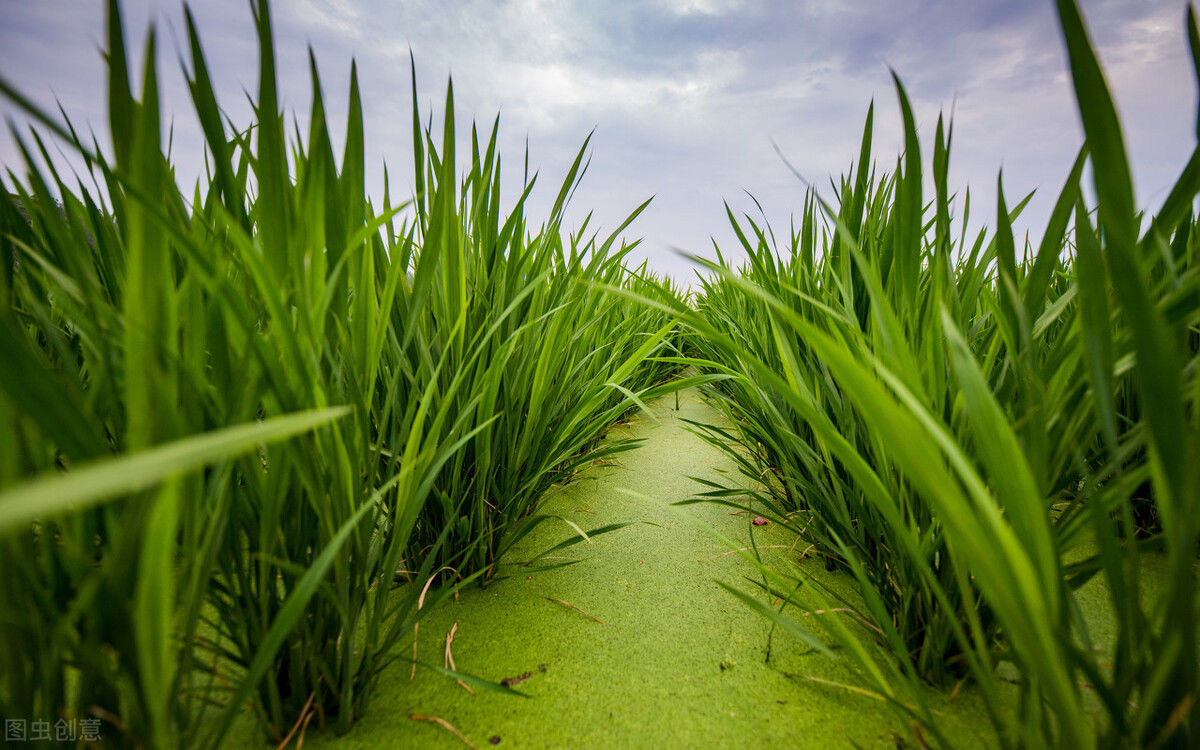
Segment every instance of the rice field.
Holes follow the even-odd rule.
[[[411,68],[413,195],[368,195],[360,83],[350,68],[346,134],[331,133],[315,59],[308,133],[292,128],[280,102],[270,4],[254,3],[259,65],[252,123],[228,120],[190,13],[181,63],[207,151],[207,176],[181,191],[165,136],[153,31],[143,64],[130,59],[119,3],[109,0],[105,33],[109,151],[58,112],[44,112],[2,76],[0,93],[38,123],[0,179],[0,710],[7,743],[119,748],[529,746],[1196,747],[1200,733],[1197,579],[1200,535],[1200,146],[1159,206],[1138,205],[1117,110],[1075,0],[1055,4],[1085,142],[1035,240],[1013,232],[1027,196],[979,207],[949,189],[950,121],[920,137],[901,78],[894,80],[904,137],[903,153],[876,155],[872,103],[855,161],[827,190],[811,189],[788,230],[727,211],[738,245],[693,258],[700,272],[690,288],[634,260],[638,244],[625,238],[647,202],[610,233],[566,224],[566,207],[588,164],[588,139],[561,180],[547,187],[524,173],[516,202],[503,200],[498,130],[461,122],[448,84],[435,132]],[[61,147],[85,163],[88,174],[66,174],[51,157]],[[1200,32],[1190,10],[1186,30],[1200,76]],[[545,213],[531,209],[533,190],[555,196]]]

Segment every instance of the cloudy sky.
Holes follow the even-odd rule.
[[[396,194],[411,192],[409,51],[415,55],[423,114],[439,108],[448,76],[453,76],[459,115],[489,125],[498,111],[510,189],[517,189],[526,139],[544,210],[583,138],[594,128],[591,169],[573,201],[573,222],[592,210],[602,227],[614,228],[641,201],[653,195],[654,203],[630,231],[653,266],[686,281],[691,271],[673,248],[706,254],[712,237],[725,249],[732,241],[721,202],[741,211],[755,211],[752,194],[776,226],[785,227],[805,188],[776,155],[774,142],[806,179],[823,186],[854,159],[868,102],[877,101],[876,157],[884,167],[893,164],[900,145],[899,116],[888,68],[899,73],[911,97],[927,153],[939,111],[955,113],[951,182],[972,188],[974,215],[993,222],[996,174],[1002,168],[1009,199],[1039,187],[1024,225],[1036,236],[1082,140],[1051,0],[917,1],[622,0],[610,2],[535,0],[278,0],[273,6],[285,104],[303,124],[309,101],[307,46],[316,52],[330,110],[344,109],[350,60],[357,59],[365,104],[370,191],[379,195],[386,160]],[[1181,0],[1081,0],[1122,115],[1142,206],[1158,205],[1195,144],[1196,93],[1186,46]],[[105,130],[102,0],[0,0],[0,74],[43,105],[58,99],[75,123]],[[202,0],[194,8],[222,105],[236,122],[246,122],[257,75],[251,14],[246,0]],[[181,181],[190,184],[201,172],[204,157],[177,63],[184,36],[177,0],[125,1],[127,28],[139,38],[151,22],[158,26],[165,106],[174,121],[174,151]],[[15,144],[0,135],[0,165],[20,171]],[[0,102],[0,112],[24,126],[16,110]],[[343,114],[331,118],[337,134]]]

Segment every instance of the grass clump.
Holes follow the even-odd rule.
[[[1151,215],[1136,212],[1128,162],[1111,98],[1075,3],[1063,0],[1057,7],[1087,141],[1056,202],[1040,244],[1019,254],[1011,225],[1026,201],[1010,209],[999,185],[995,229],[968,236],[969,194],[961,204],[947,189],[950,132],[939,118],[928,171],[907,98],[897,79],[906,148],[889,174],[872,167],[870,111],[856,168],[839,181],[831,202],[810,191],[798,224],[780,243],[765,224],[729,215],[748,261],[737,270],[724,260],[710,265],[694,311],[684,310],[698,367],[735,376],[709,387],[712,399],[736,424],[732,430],[697,424],[698,432],[727,450],[758,483],[747,504],[739,489],[714,485],[701,498],[751,507],[802,534],[828,563],[853,577],[853,596],[793,570],[762,566],[757,584],[780,603],[772,608],[749,598],[765,615],[824,650],[834,644],[860,667],[865,685],[911,719],[918,740],[948,745],[924,691],[928,683],[955,690],[969,682],[985,698],[1000,746],[1192,746],[1199,726],[1196,561],[1200,486],[1197,390],[1199,304],[1194,203],[1200,184],[1194,155],[1161,208]],[[1094,643],[1075,599],[1080,585],[1099,577],[1116,627],[1115,644]],[[1157,590],[1148,588],[1140,559],[1162,554],[1167,572]],[[1092,165],[1096,203],[1088,207],[1080,182],[1086,162]],[[1190,11],[1188,29],[1195,57],[1198,37]]]
[[[10,172],[0,202],[0,343],[6,363],[0,378],[0,572],[9,610],[0,621],[0,712],[6,716],[98,718],[108,744],[161,747],[218,745],[246,705],[276,743],[310,726],[345,731],[367,710],[375,681],[434,602],[468,581],[482,579],[505,548],[547,518],[535,514],[539,500],[552,483],[569,481],[577,466],[634,444],[598,442],[609,425],[640,402],[666,390],[678,364],[649,361],[676,346],[673,316],[601,292],[608,284],[671,300],[679,291],[626,261],[631,246],[612,236],[562,235],[562,210],[583,169],[584,144],[548,218],[531,230],[524,208],[532,180],[512,210],[501,211],[496,126],[482,148],[474,131],[465,178],[459,172],[452,93],[448,90],[441,141],[420,126],[413,84],[416,197],[375,207],[365,192],[362,105],[352,66],[345,147],[335,154],[314,62],[308,136],[288,138],[277,90],[269,4],[254,5],[261,59],[254,122],[237,129],[220,110],[198,35],[188,15],[187,80],[207,148],[209,174],[188,194],[180,191],[162,139],[153,32],[148,37],[140,95],[132,87],[119,8],[114,0],[107,10],[108,105],[112,155],[84,142],[70,124],[37,110],[6,82],[2,91],[84,159],[94,183],[69,182],[54,168],[41,134],[17,135],[25,160],[25,179]]]

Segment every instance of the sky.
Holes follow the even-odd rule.
[[[724,208],[765,215],[783,234],[807,189],[779,155],[828,197],[830,180],[855,160],[868,103],[876,102],[875,158],[883,169],[893,166],[902,144],[892,70],[900,76],[913,104],[927,166],[938,113],[953,114],[951,190],[972,189],[972,224],[994,224],[996,183],[1001,169],[1009,206],[1030,190],[1038,190],[1018,228],[1036,241],[1082,141],[1052,0],[838,2],[807,0],[617,0],[613,2],[540,0],[279,0],[272,4],[284,106],[304,128],[310,97],[308,48],[316,54],[336,146],[342,137],[351,60],[356,60],[364,99],[369,194],[381,196],[386,162],[393,196],[412,194],[410,55],[415,58],[422,118],[440,113],[447,80],[452,77],[461,131],[471,118],[487,128],[498,113],[508,196],[519,191],[526,143],[531,171],[539,172],[532,219],[543,217],[582,141],[592,131],[590,167],[567,215],[571,226],[592,212],[592,226],[611,231],[647,197],[654,201],[625,234],[642,241],[635,255],[687,284],[694,270],[680,251],[711,256],[714,241],[725,251],[735,250]],[[1183,2],[1176,0],[1080,0],[1122,118],[1141,206],[1159,205],[1196,144],[1196,85],[1186,43]],[[61,105],[76,125],[93,130],[104,145],[103,0],[0,0],[0,75],[44,107]],[[181,184],[188,189],[203,172],[203,146],[179,68],[185,37],[180,3],[173,0],[129,0],[122,5],[136,60],[149,24],[157,27],[165,118],[173,122],[172,152]],[[235,123],[249,122],[248,92],[255,92],[258,61],[248,0],[203,0],[192,4],[221,105]],[[24,173],[14,139],[0,133],[0,166]],[[28,127],[20,111],[0,101],[0,113],[20,130]]]

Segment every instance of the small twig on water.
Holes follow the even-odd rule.
[[[545,597],[550,601],[558,603],[575,610],[586,616],[596,622],[603,625],[609,625],[607,623],[581,609],[578,607],[566,601],[560,599],[549,597]]]
[[[453,671],[457,671],[452,652],[452,642],[458,626],[456,621],[446,636],[445,653],[445,666]],[[469,693],[475,696],[475,691],[459,678],[458,683]]]
[[[457,569],[447,566],[443,566],[433,573],[426,582],[418,599],[417,610],[420,611],[424,603],[425,597],[434,581],[437,576],[443,571],[448,570],[458,575]],[[419,627],[419,622],[414,622],[414,636],[413,645],[412,664],[409,681],[411,683],[415,678],[417,663],[417,642]]]
[[[474,750],[477,750],[477,746],[470,742],[464,734],[451,724],[442,718],[434,716],[425,716],[413,713],[408,716],[412,720],[424,721],[437,724],[451,732],[456,736],[466,745]]]
[[[744,548],[735,549],[709,557],[702,559],[706,560],[710,560],[719,558],[739,552],[754,549],[756,547],[742,547]],[[762,546],[758,546],[757,549],[790,549],[789,545],[764,545]]]

